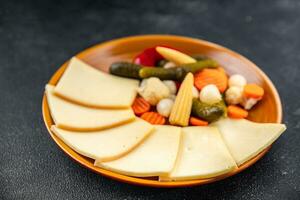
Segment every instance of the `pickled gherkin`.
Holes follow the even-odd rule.
[[[192,110],[192,114],[193,116],[201,118],[209,122],[212,122],[218,120],[220,117],[225,116],[226,116],[226,106],[223,100],[219,102],[214,104],[210,104],[204,103],[195,98],[193,99]]]
[[[109,70],[111,74],[123,77],[131,78],[140,79],[139,75],[139,71],[142,67],[139,65],[131,63],[125,62],[115,62],[117,63],[113,63],[110,67]]]
[[[180,67],[181,67],[187,71],[188,72],[195,73],[205,68],[211,67],[210,68],[214,67],[214,68],[218,66],[218,63],[216,61],[209,59],[205,59],[207,60],[203,60],[193,63],[191,63],[179,66]]]
[[[188,73],[182,68],[176,67],[167,69],[163,68],[155,68],[143,67],[139,72],[139,77],[142,78],[156,77],[162,80],[169,80],[182,81],[185,76]]]

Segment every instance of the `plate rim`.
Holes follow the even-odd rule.
[[[142,178],[128,176],[97,167],[92,164],[87,163],[87,158],[74,151],[58,138],[50,129],[49,122],[53,122],[50,113],[46,97],[44,93],[42,101],[42,112],[43,120],[47,129],[47,130],[51,137],[60,148],[66,154],[81,165],[96,173],[112,179],[131,184],[154,187],[185,187],[189,186],[202,185],[218,181],[230,177],[243,171],[261,159],[270,149],[271,145],[266,148],[257,155],[236,169],[226,174],[216,177],[205,179],[201,179],[182,181],[160,182],[161,181]],[[172,35],[149,34],[147,35],[140,35],[118,38],[94,45],[74,55],[79,58],[83,58],[88,53],[98,48],[126,41],[135,40],[139,40],[160,38],[167,38],[169,39],[190,41],[207,45],[226,51],[244,61],[253,68],[256,72],[260,74],[270,87],[274,96],[276,108],[278,112],[277,115],[276,123],[282,123],[282,106],[279,94],[273,83],[269,78],[258,66],[242,55],[218,44],[203,40],[184,36]],[[47,83],[50,84],[58,81],[67,66],[69,59],[58,68]]]

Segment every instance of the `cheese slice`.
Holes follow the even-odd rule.
[[[75,132],[61,129],[53,125],[51,129],[60,139],[75,151],[83,155],[93,159],[98,159],[102,161],[107,161],[111,160],[116,159],[124,155],[130,151],[139,144],[149,135],[153,128],[153,126],[145,121],[138,118],[132,122],[128,123],[124,125],[113,128],[100,131],[86,132]]]
[[[55,94],[59,95],[74,102],[88,106],[106,108],[125,108],[130,107],[133,102],[137,92],[139,81],[115,76],[102,72],[92,67],[75,57],[73,57],[70,62],[66,70],[56,86],[54,90]]]
[[[85,131],[98,130],[108,128],[128,122],[134,120],[135,116],[132,109],[99,109],[82,106],[65,100],[53,94],[54,86],[50,85],[46,85],[46,89],[45,91],[51,115],[57,127],[70,130]]]
[[[166,176],[160,176],[160,181],[175,180],[188,180],[205,178],[209,178],[221,175],[229,172],[237,168],[236,164],[226,147],[217,128],[213,127],[198,127],[187,127],[182,129],[183,138],[178,157],[176,163],[175,167],[171,173]]]
[[[132,151],[126,155],[116,160],[108,162],[102,162],[98,160],[95,161],[95,165],[118,173],[127,175],[131,176],[142,177],[154,176],[165,175],[169,173],[173,169],[176,159],[179,147],[180,140],[181,134],[181,128],[173,126],[161,125],[156,125],[155,130],[145,141]]]
[[[255,156],[271,144],[286,130],[286,126],[284,124],[268,123],[257,123],[253,122],[243,119],[234,119],[226,118],[218,121],[215,124],[219,129],[224,140],[228,148],[235,160],[238,166],[242,165],[244,163]]]

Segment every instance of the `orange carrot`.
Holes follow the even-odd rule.
[[[248,116],[248,112],[245,110],[237,106],[231,105],[227,107],[227,112],[229,117],[232,118],[240,119],[245,118]]]
[[[225,74],[226,76],[226,70],[225,72],[224,68],[220,67],[217,67],[216,69],[221,72]]]
[[[145,113],[141,115],[141,118],[145,120],[146,121],[147,121],[152,124],[156,124],[161,125],[165,124],[166,121],[164,117],[158,113],[156,112],[145,112]]]
[[[213,84],[217,86],[220,92],[222,93],[226,90],[227,86],[228,79],[225,73],[223,72],[219,69],[205,69],[195,74],[194,85],[200,90],[204,87],[209,84]]]
[[[140,115],[144,113],[149,111],[151,107],[151,106],[144,98],[140,97],[139,97],[137,98],[136,98],[132,106],[132,108],[134,112],[136,115]]]
[[[264,89],[258,85],[256,84],[248,84],[244,86],[244,94],[246,98],[253,98],[258,99],[262,98],[262,97],[264,94]]]
[[[190,117],[189,121],[190,125],[197,126],[207,126],[208,124],[208,122],[195,117]]]

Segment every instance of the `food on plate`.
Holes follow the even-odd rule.
[[[110,108],[129,108],[133,102],[136,96],[136,92],[138,87],[139,81],[123,78],[105,73],[92,67],[75,57],[70,60],[66,70],[60,79],[58,83],[54,89],[54,93],[69,100],[73,101],[80,104],[93,107]]]
[[[141,116],[141,118],[148,122],[152,124],[161,125],[165,124],[166,121],[164,117],[158,113],[156,112],[145,112],[147,113],[143,113]]]
[[[118,173],[127,175],[132,176],[142,177],[155,176],[165,175],[169,173],[173,169],[178,153],[181,136],[181,128],[173,126],[163,125],[154,125],[155,129],[151,135],[142,143],[129,153],[119,159],[107,162],[103,162],[96,160],[95,165]]]
[[[159,79],[155,77],[152,77],[148,79],[147,80],[143,85],[138,88],[138,92],[140,96],[141,96],[152,105],[156,105],[161,99],[166,98],[170,95],[170,91],[168,87]]]
[[[194,81],[193,74],[189,73],[185,78],[181,85],[176,98],[170,114],[169,120],[170,124],[174,125],[187,126],[189,122],[190,112],[191,114],[192,102],[193,98],[192,89]]]
[[[192,116],[194,116],[210,122],[216,121],[223,116],[226,116],[226,106],[224,102],[222,101],[219,102],[214,104],[210,104],[204,103],[195,98],[193,99],[192,108]]]
[[[240,119],[245,118],[248,116],[248,112],[245,110],[239,107],[234,105],[231,105],[227,107],[227,113],[230,118]]]
[[[112,64],[109,69],[109,75],[92,67],[75,57],[72,58],[64,73],[56,86],[47,85],[45,91],[52,118],[55,124],[51,128],[52,132],[73,150],[95,160],[95,165],[121,174],[140,177],[159,176],[160,181],[188,180],[214,177],[228,173],[255,156],[277,139],[286,128],[284,124],[260,123],[251,122],[245,119],[253,106],[264,98],[264,88],[254,83],[248,83],[245,77],[239,74],[228,76],[224,68],[214,60],[202,55],[191,56],[171,47],[161,46],[155,46],[144,50],[135,57],[132,63],[126,62],[117,62]]]
[[[253,122],[243,119],[235,119],[225,118],[220,120],[215,123],[215,126],[219,129],[223,139],[231,154],[239,167],[241,165],[255,156],[271,144],[285,131],[286,127],[284,124],[268,123],[259,123]]]
[[[165,117],[169,117],[170,114],[173,106],[174,104],[174,100],[170,99],[171,98],[168,98],[160,100],[158,104],[156,105],[156,109],[159,114]]]
[[[112,109],[114,110],[106,109],[98,109],[82,106],[65,100],[53,94],[54,86],[52,85],[46,85],[45,91],[49,107],[53,120],[58,128],[63,128],[63,129],[83,131],[94,130],[98,130],[108,128],[128,122],[134,120],[135,116],[133,112],[130,108],[124,109]]]
[[[207,84],[209,85],[204,86],[200,92],[200,96],[199,97],[201,102],[208,104],[214,104],[220,102],[222,99],[222,97],[218,89],[215,85],[211,84]]]
[[[216,69],[203,69],[203,70],[195,74],[195,86],[200,90],[207,85],[212,84],[216,85],[220,92],[223,93],[227,88],[227,78],[226,74],[222,73],[220,70]]]
[[[172,62],[173,62],[178,65],[192,63],[196,62],[197,61],[193,58],[181,52],[174,49],[163,47],[158,46],[157,48],[156,46],[156,51],[166,59]]]
[[[124,155],[130,151],[139,144],[150,134],[153,129],[153,126],[141,119],[137,119],[124,125],[111,128],[99,131],[82,132],[82,131],[78,132],[65,130],[54,125],[50,128],[55,134],[58,137],[66,144],[70,147],[75,151],[83,155],[93,159],[97,159],[103,161],[107,161],[116,159]]]
[[[217,128],[213,127],[186,127],[182,129],[182,140],[177,160],[174,168],[171,173],[166,176],[161,176],[159,177],[161,181],[178,180],[188,180],[205,178],[209,178],[224,174],[229,172],[237,168],[236,164],[234,160],[227,149]]]

